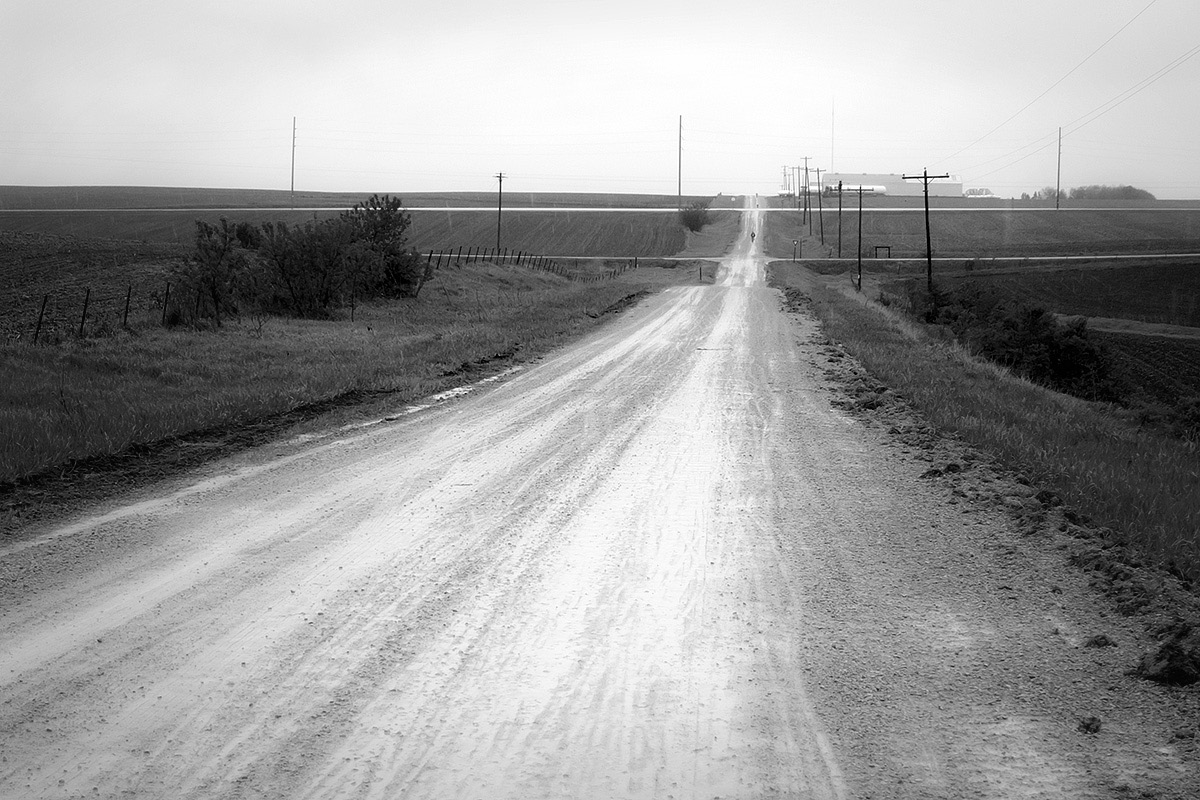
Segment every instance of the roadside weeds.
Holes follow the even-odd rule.
[[[950,345],[935,341],[892,312],[839,292],[814,278],[801,289],[784,285],[773,275],[773,284],[784,289],[788,309],[810,309],[822,323],[828,377],[845,395],[839,406],[882,430],[901,446],[913,448],[932,463],[921,478],[945,482],[955,498],[965,503],[990,503],[1004,507],[1025,535],[1046,537],[1068,560],[1086,573],[1093,588],[1109,597],[1120,614],[1138,616],[1158,644],[1129,665],[1131,673],[1167,686],[1200,688],[1200,599],[1188,577],[1196,569],[1195,541],[1177,552],[1184,563],[1165,561],[1160,538],[1140,539],[1137,523],[1125,529],[1103,518],[1125,503],[1146,506],[1140,496],[1098,507],[1088,501],[1098,491],[1141,493],[1141,485],[1124,486],[1119,469],[1072,471],[1062,463],[1080,439],[1077,428],[1092,419],[1069,419],[1087,405],[1043,390],[989,365],[978,363],[962,352],[948,353]],[[1020,431],[1025,420],[1037,418],[1039,402],[1052,404],[1056,417],[1042,423],[1064,427],[1071,442],[1048,442],[1041,430]],[[1013,397],[995,386],[1012,382],[1026,407],[1011,411],[1002,406]],[[1142,481],[1170,482],[1152,471],[1163,464],[1142,465]],[[1135,445],[1123,459],[1161,455],[1161,450],[1138,451]],[[1195,515],[1195,500],[1178,502],[1186,521],[1189,502]],[[971,407],[972,395],[987,397],[987,405]],[[954,384],[968,387],[968,391],[955,391]]]
[[[8,440],[0,489],[0,535],[9,541],[31,526],[123,493],[146,482],[168,478],[305,427],[329,426],[331,418],[382,416],[418,399],[474,382],[535,359],[634,304],[650,292],[685,279],[684,271],[649,269],[599,284],[580,285],[552,276],[484,267],[456,282],[455,270],[444,270],[421,303],[392,309],[403,301],[360,310],[356,323],[270,319],[267,337],[233,324],[218,332],[150,331],[122,342],[103,341],[61,353],[10,352],[0,362],[2,369],[22,370],[26,358],[64,360],[41,390],[26,370],[19,385],[30,396],[24,407],[39,418],[23,417],[15,402],[5,426],[15,435],[35,429],[47,442]],[[188,346],[172,349],[157,339],[184,337]]]

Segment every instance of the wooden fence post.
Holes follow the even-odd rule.
[[[130,284],[127,289],[127,295],[125,301],[122,326],[124,328],[128,328],[127,322],[130,304],[132,287]]]
[[[82,338],[84,334],[84,328],[90,297],[90,286],[86,290],[79,330],[79,338]]]
[[[33,345],[37,344],[43,322],[44,314],[48,301],[48,294],[44,295],[44,296],[35,330],[35,334],[33,340]]]
[[[167,319],[167,311],[169,303],[170,289],[169,280],[166,285],[163,303],[162,319],[161,324],[165,327]]]

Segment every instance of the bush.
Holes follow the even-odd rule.
[[[424,283],[433,277],[433,268],[421,259],[418,253],[407,248],[407,231],[411,224],[411,218],[398,198],[374,195],[363,203],[357,204],[349,211],[342,214],[341,219],[354,232],[355,240],[351,253],[358,275],[359,288],[365,293],[409,297],[416,297]]]
[[[910,282],[908,300],[909,310],[925,322],[948,327],[957,339],[974,353],[1004,366],[1034,382],[1065,393],[1091,400],[1117,400],[1121,393],[1112,372],[1111,360],[1103,345],[1089,339],[1084,318],[1062,323],[1046,310],[1031,306],[992,290],[968,284],[948,290],[936,288],[930,293]]]
[[[249,266],[246,249],[242,246],[242,229],[245,224],[232,225],[222,217],[217,225],[196,220],[195,252],[173,271],[173,278],[180,296],[196,297],[193,309],[197,317],[211,315],[217,325],[221,324],[222,314],[229,316],[236,315],[238,308],[239,290]],[[176,317],[181,302],[177,300]]]
[[[398,198],[375,195],[337,218],[291,226],[281,222],[264,224],[261,228],[244,222],[232,226],[223,218],[218,226],[197,220],[196,251],[178,272],[177,280],[182,292],[196,298],[197,315],[212,315],[219,326],[222,314],[230,315],[244,309],[255,314],[286,313],[303,317],[327,318],[337,308],[359,297],[386,296],[416,297],[424,283],[433,277],[433,268],[414,251],[406,248],[410,216]],[[184,302],[176,300],[170,313],[178,317]]]
[[[709,201],[696,201],[684,209],[680,210],[679,214],[681,223],[689,230],[693,232],[700,232],[709,222],[708,208],[709,206]]]

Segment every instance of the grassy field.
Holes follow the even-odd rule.
[[[995,209],[984,211],[935,210],[931,214],[931,238],[935,256],[973,258],[1012,256],[1098,255],[1120,253],[1200,253],[1200,209],[1152,208],[1133,210],[1082,210],[1072,211]],[[875,246],[891,246],[891,256],[900,258],[925,256],[924,214],[917,212],[864,211],[862,230],[864,259],[873,255]],[[811,257],[836,255],[838,226],[836,210],[824,209],[825,245],[819,245],[819,224],[814,223],[811,236],[807,224],[801,225],[799,212],[765,214],[764,242],[768,255],[775,258],[791,258],[793,240],[803,240],[805,254]],[[842,212],[842,257],[855,259],[858,243],[857,207],[847,203]]]
[[[612,304],[655,285],[693,279],[695,270],[650,268],[627,272],[615,279],[585,284],[545,272],[483,264],[443,269],[418,299],[360,305],[353,320],[317,321],[270,318],[261,326],[245,319],[216,330],[166,329],[151,325],[98,338],[68,339],[53,348],[11,344],[0,349],[0,483],[75,459],[120,452],[133,444],[150,442],[214,426],[231,426],[319,401],[361,393],[392,392],[397,403],[439,390],[460,380],[462,365],[493,357],[522,358],[542,352],[593,325]]]
[[[1149,431],[1108,408],[1059,394],[1014,377],[1000,368],[974,359],[959,347],[929,333],[835,279],[832,283],[798,266],[776,261],[769,270],[774,285],[800,287],[814,299],[813,307],[827,334],[846,348],[874,376],[911,401],[932,424],[952,432],[1029,477],[1033,483],[1059,494],[1068,504],[1101,525],[1117,530],[1115,536],[1193,580],[1200,575],[1200,446]]]

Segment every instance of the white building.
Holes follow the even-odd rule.
[[[899,174],[862,174],[829,172],[822,175],[822,187],[827,191],[836,191],[839,180],[842,184],[843,192],[857,192],[859,186],[863,187],[864,193],[898,196],[921,196],[923,192],[922,180],[905,180]],[[963,183],[961,177],[952,175],[948,178],[930,180],[929,189],[930,196],[949,197],[963,197]]]

